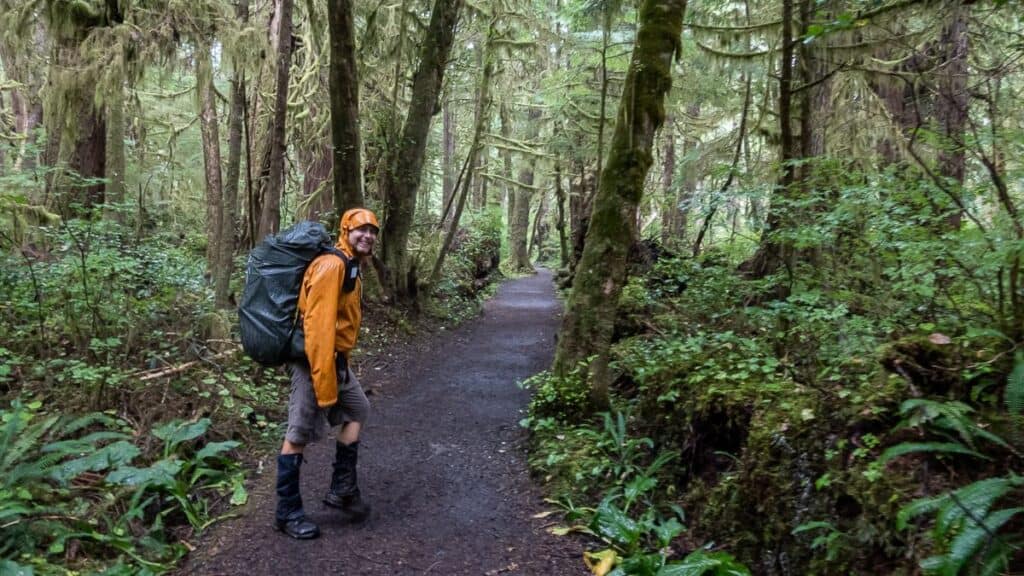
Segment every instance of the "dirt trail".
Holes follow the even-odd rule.
[[[309,447],[301,476],[306,513],[321,526],[322,536],[314,541],[295,541],[272,531],[274,464],[270,459],[243,517],[217,525],[203,540],[182,572],[186,574],[275,575],[536,575],[555,576],[585,574],[578,543],[545,533],[547,521],[531,518],[543,509],[540,492],[529,478],[525,461],[524,433],[518,425],[529,396],[515,383],[549,366],[560,312],[548,272],[506,283],[485,306],[483,316],[435,339],[400,368],[360,376],[365,387],[381,383],[381,393],[370,398],[374,408],[360,444],[360,484],[374,511],[364,525],[348,524],[319,501],[327,485],[334,442],[322,441]]]

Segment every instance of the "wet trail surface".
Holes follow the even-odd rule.
[[[525,459],[525,433],[518,425],[530,395],[515,384],[550,365],[560,313],[549,271],[537,275],[507,282],[485,306],[481,316],[448,333],[441,332],[399,367],[360,376],[364,387],[380,387],[370,401],[374,408],[360,442],[360,487],[373,508],[370,518],[360,526],[349,523],[319,500],[328,486],[334,447],[330,437],[308,447],[301,481],[306,513],[323,531],[319,540],[295,541],[272,530],[274,498],[274,461],[269,459],[243,517],[219,524],[202,538],[182,574],[296,575],[305,574],[372,575],[585,575],[579,542],[550,535],[544,529],[552,520],[531,517],[544,509],[541,492],[528,475]]]

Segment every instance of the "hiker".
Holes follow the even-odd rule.
[[[360,432],[370,409],[366,395],[348,365],[348,357],[356,342],[361,320],[361,282],[357,265],[371,255],[379,229],[378,219],[369,209],[355,208],[345,212],[341,220],[339,237],[336,247],[347,256],[348,262],[328,252],[316,257],[305,271],[299,296],[298,308],[302,318],[306,360],[288,362],[291,378],[287,430],[278,460],[276,528],[289,536],[300,540],[319,537],[319,527],[305,517],[300,492],[299,472],[305,445],[319,438],[324,417],[332,427],[337,425],[336,450],[330,487],[323,499],[325,504],[344,511],[355,521],[363,521],[369,515],[369,506],[361,499],[356,472]]]

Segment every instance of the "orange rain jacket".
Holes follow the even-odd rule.
[[[346,271],[344,263],[336,255],[324,254],[314,259],[306,270],[299,296],[298,307],[303,319],[306,355],[310,365],[312,379],[318,405],[323,408],[337,403],[338,385],[335,358],[336,353],[343,353],[347,361],[350,352],[356,343],[361,320],[361,279],[357,278],[354,289],[346,293],[341,290]],[[359,208],[348,211],[342,216],[339,239],[335,246],[350,258],[354,258],[354,252],[348,241],[348,235],[351,230],[370,223],[379,228],[376,217],[371,211]]]

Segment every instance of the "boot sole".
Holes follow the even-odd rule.
[[[363,513],[356,513],[345,507],[341,504],[324,499],[321,501],[328,507],[342,512],[348,516],[349,520],[355,523],[361,523],[368,519],[370,515],[370,511],[368,510]]]
[[[306,535],[297,534],[289,531],[280,526],[275,524],[274,526],[274,530],[294,539],[299,540],[310,540],[318,538],[320,534],[319,530],[316,532]]]

